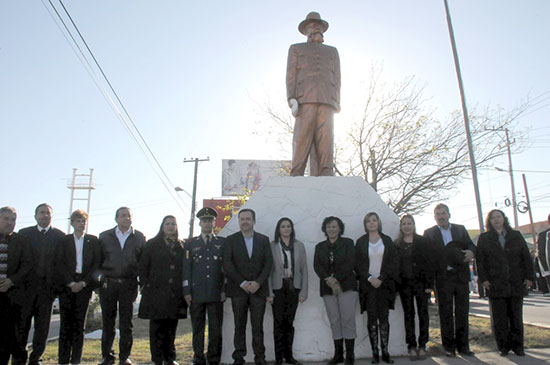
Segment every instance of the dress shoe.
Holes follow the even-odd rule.
[[[292,357],[291,358],[287,358],[286,361],[287,364],[299,365],[303,365],[302,364],[301,362],[297,360]]]
[[[418,350],[417,355],[418,353],[417,359],[420,360],[425,360],[427,356],[427,353],[425,348],[421,347]]]
[[[120,360],[119,364],[122,365],[132,365],[132,362],[130,358],[128,358],[124,360]]]
[[[292,357],[288,358],[285,361],[286,364],[301,365],[302,365],[302,363],[294,358]]]
[[[233,365],[244,365],[245,363],[244,359],[237,359],[239,360],[234,360]]]
[[[500,352],[500,356],[504,357],[508,355],[509,354],[509,350],[507,349],[502,349]]]
[[[408,350],[408,354],[409,358],[411,361],[415,361],[418,360],[418,353],[415,348],[411,348],[409,349]]]
[[[255,365],[267,365],[267,362],[264,360],[256,360],[255,363]]]
[[[456,354],[454,350],[445,350],[445,354],[446,356],[451,358],[456,357]]]
[[[99,365],[114,365],[115,363],[115,359],[113,358],[106,358],[102,360]]]
[[[177,361],[173,360],[171,361],[166,361],[165,360],[164,365],[179,365],[179,363]]]
[[[461,354],[463,356],[474,356],[475,354],[474,352],[469,349],[465,349],[460,351],[459,350],[459,354]]]
[[[514,349],[513,352],[518,356],[525,356],[525,354],[524,349],[518,348],[516,349]]]

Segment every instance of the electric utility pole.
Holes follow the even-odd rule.
[[[519,225],[518,220],[518,216],[517,211],[518,207],[517,204],[515,186],[513,173],[511,151],[511,145],[509,135],[509,128],[498,127],[500,128],[495,128],[491,129],[486,127],[486,130],[495,132],[504,131],[505,133],[509,168],[508,170],[510,179],[511,191],[512,197],[511,195],[514,220],[514,228],[518,228]]]
[[[187,159],[186,157],[183,162],[185,163],[190,162],[194,162],[195,166],[194,167],[194,179],[192,195],[191,214],[189,225],[190,225],[189,234],[189,238],[193,237],[194,222],[195,218],[196,200],[197,177],[198,175],[198,163],[201,162],[209,161],[209,156],[205,159],[193,158]]]
[[[478,218],[479,227],[481,233],[484,232],[484,228],[481,203],[477,173],[477,169],[475,161],[474,153],[470,128],[469,118],[466,103],[464,88],[461,73],[459,61],[451,19],[451,17],[447,0],[444,0],[448,29],[453,53],[456,74],[459,86],[465,128],[472,174]]]

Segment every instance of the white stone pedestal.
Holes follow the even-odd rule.
[[[326,216],[336,216],[342,219],[345,225],[344,236],[355,240],[364,234],[363,219],[366,213],[373,211],[380,215],[383,226],[383,232],[395,239],[399,229],[399,219],[370,186],[361,177],[273,177],[247,201],[244,207],[253,209],[256,213],[255,231],[262,233],[273,239],[276,222],[282,217],[288,217],[293,220],[297,238],[305,244],[308,257],[309,279],[309,287],[308,300],[299,305],[295,320],[294,357],[304,361],[318,361],[331,358],[333,354],[333,344],[330,327],[323,302],[319,293],[319,279],[312,268],[315,244],[326,239],[320,228],[323,220]],[[390,311],[390,338],[389,349],[391,355],[401,355],[406,354],[402,306],[398,298],[395,310]],[[222,363],[232,363],[234,320],[229,298],[224,307],[223,344]],[[360,315],[359,304],[356,311],[357,335],[355,350],[357,358],[371,357],[370,343],[368,337],[366,314]],[[264,320],[264,341],[266,348],[266,360],[274,361],[273,328],[273,319],[271,306],[267,304]],[[239,230],[236,214],[221,231],[220,236],[227,236]],[[251,331],[248,323],[247,334],[247,362],[253,362],[254,355],[251,346]]]

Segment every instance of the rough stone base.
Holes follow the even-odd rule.
[[[363,219],[366,213],[374,211],[380,215],[383,225],[383,232],[393,238],[397,237],[399,222],[398,218],[371,187],[360,177],[275,177],[268,180],[265,185],[250,198],[244,206],[256,210],[256,231],[273,238],[276,222],[283,216],[293,219],[297,238],[305,244],[308,257],[309,279],[309,297],[307,301],[299,305],[294,324],[295,328],[294,351],[295,358],[305,361],[318,361],[331,358],[333,354],[333,344],[330,327],[323,302],[319,294],[319,279],[312,268],[315,245],[326,238],[321,230],[321,224],[324,218],[332,215],[341,218],[345,224],[344,236],[355,240],[364,234]],[[402,306],[398,298],[395,310],[390,311],[390,352],[393,356],[406,354]],[[224,307],[223,348],[222,363],[232,363],[234,321],[229,298]],[[362,316],[357,305],[356,315],[357,335],[355,352],[357,358],[370,357],[371,353],[366,324],[366,313]],[[268,303],[264,320],[264,341],[266,348],[266,357],[268,361],[274,361],[273,328],[272,308]],[[221,231],[220,236],[227,236],[239,230],[236,214]],[[251,330],[248,324],[247,335],[247,362],[253,362],[254,356],[251,346]]]

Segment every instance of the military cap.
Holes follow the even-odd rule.
[[[211,218],[216,219],[218,214],[217,214],[216,210],[210,207],[202,207],[204,208],[200,209],[196,215],[196,217],[200,219],[207,218]]]

